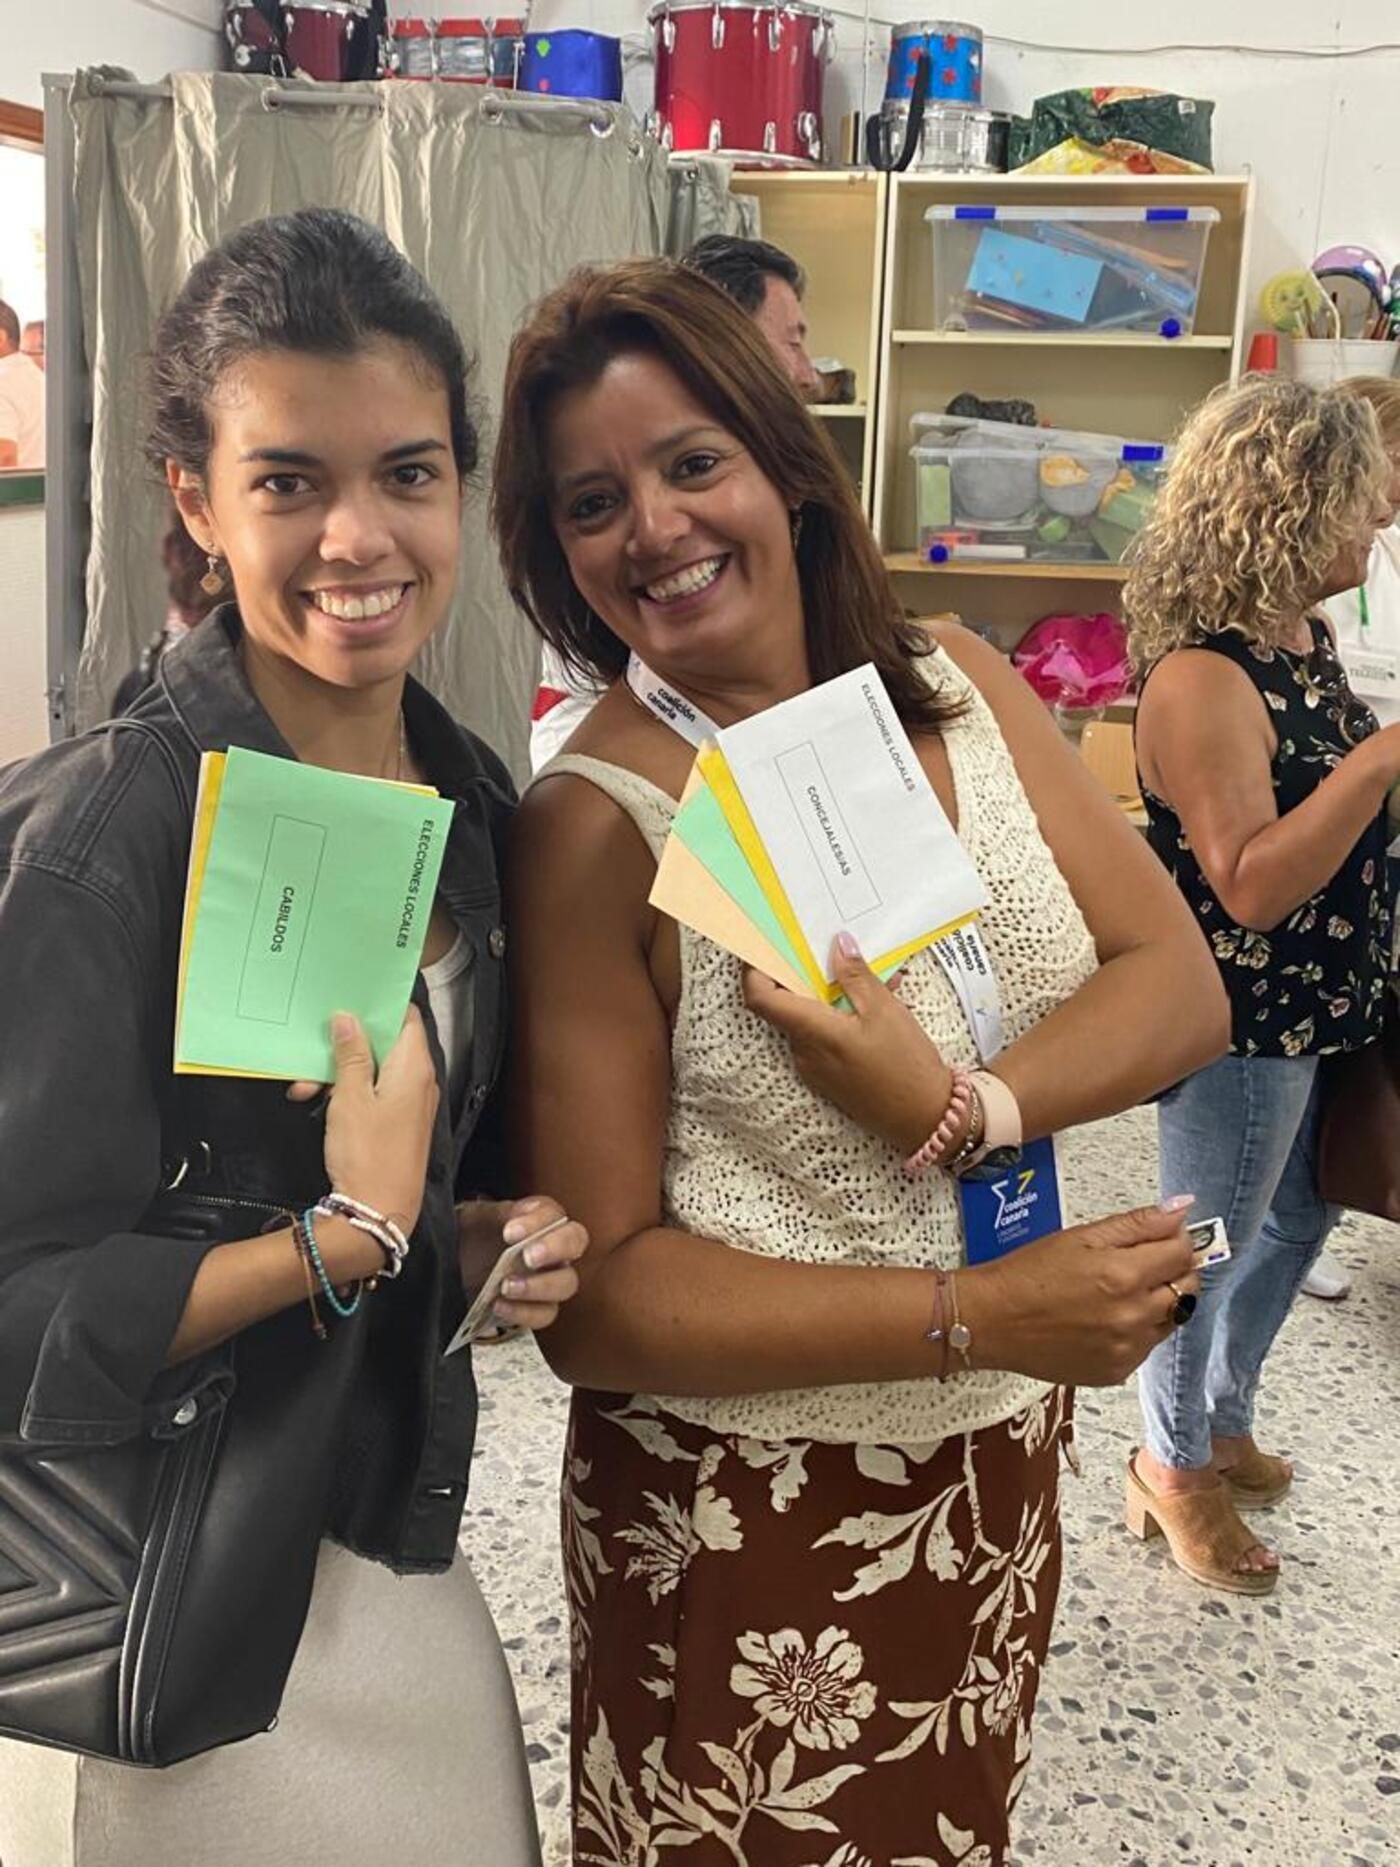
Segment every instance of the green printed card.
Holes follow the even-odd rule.
[[[352,1011],[367,1029],[376,1059],[382,1059],[401,1028],[423,947],[454,806],[426,789],[354,776],[235,748],[203,757],[186,896],[176,1035],[175,1071],[329,1081],[334,1074],[329,1019],[336,1010]]]

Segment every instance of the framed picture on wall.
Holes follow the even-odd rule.
[[[42,503],[45,465],[45,224],[43,118],[41,111],[0,100],[0,505]]]

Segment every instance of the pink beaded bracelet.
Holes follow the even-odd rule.
[[[939,1124],[919,1149],[904,1161],[904,1172],[911,1178],[917,1177],[940,1163],[971,1114],[973,1090],[969,1076],[964,1070],[953,1068],[949,1100]]]

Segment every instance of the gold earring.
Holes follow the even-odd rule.
[[[200,587],[210,598],[219,595],[224,589],[226,580],[217,554],[207,554],[208,568],[205,574],[200,580]]]

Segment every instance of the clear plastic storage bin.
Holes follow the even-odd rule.
[[[1164,445],[1071,431],[933,415],[913,418],[919,553],[935,564],[952,560],[1061,563],[1121,561],[1146,520],[1170,454]]]
[[[1018,333],[1076,332],[1091,335],[1150,331],[1170,339],[1193,330],[1209,234],[1221,217],[1214,207],[1026,206],[932,206],[924,215],[931,228],[934,322],[936,330]]]

